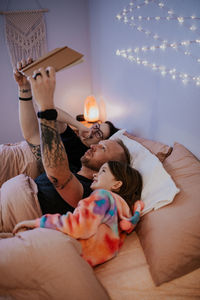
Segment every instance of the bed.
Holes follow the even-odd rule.
[[[93,269],[80,256],[81,251],[79,243],[73,239],[57,231],[41,229],[36,229],[20,233],[13,238],[0,238],[0,252],[5,254],[0,256],[0,299],[75,299],[79,300],[86,299],[110,299],[114,300],[129,299],[200,299],[200,293],[200,195],[200,162],[185,146],[176,142],[172,147],[161,143],[137,137],[124,131],[120,133],[122,138],[129,139],[129,142],[138,143],[158,158],[164,168],[173,180],[179,190],[173,199],[158,209],[151,209],[142,217],[135,231],[128,235],[117,257]],[[31,156],[28,146],[23,143],[23,151],[20,152],[21,143],[17,145],[15,151],[19,151],[20,163],[23,167],[23,172],[27,174],[30,167],[28,162],[34,163],[31,159],[24,159]],[[37,176],[37,168],[35,167],[32,177]]]

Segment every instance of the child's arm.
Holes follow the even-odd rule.
[[[20,222],[15,226],[15,228],[13,230],[13,234],[16,234],[17,232],[26,231],[26,230],[35,228],[35,226],[36,220],[28,220]]]
[[[25,221],[18,224],[15,226],[13,233],[15,233],[22,229],[26,228],[33,228],[40,227],[54,229],[62,232],[71,236],[75,238],[79,238],[86,239],[93,235],[97,230],[97,229],[109,208],[110,206],[110,199],[108,198],[112,195],[108,192],[103,194],[101,190],[92,193],[89,197],[84,199],[80,201],[78,207],[74,210],[73,214],[69,212],[65,215],[55,214],[47,214],[38,219],[29,221]]]

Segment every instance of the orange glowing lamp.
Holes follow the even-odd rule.
[[[99,119],[99,110],[98,105],[94,96],[88,96],[85,101],[84,106],[84,119],[88,122],[97,122]]]

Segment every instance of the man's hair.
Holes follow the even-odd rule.
[[[141,195],[143,184],[142,177],[140,173],[129,165],[128,164],[117,161],[108,161],[108,165],[111,172],[115,178],[116,180],[120,180],[122,183],[122,185],[116,193],[117,193],[126,201],[129,206],[130,209],[133,210],[133,206],[135,202],[136,201],[141,199]]]
[[[108,121],[104,122],[109,126],[109,134],[107,138],[105,139],[107,139],[119,130],[119,129],[114,126],[112,122]]]
[[[131,155],[128,149],[125,145],[122,140],[118,139],[116,141],[123,149],[123,151],[119,160],[120,161],[125,163],[129,165],[130,165],[131,161]]]

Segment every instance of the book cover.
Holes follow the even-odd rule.
[[[41,68],[41,67],[46,68],[50,66],[54,67],[56,72],[66,67],[72,66],[83,61],[83,54],[80,53],[66,46],[63,47],[54,49],[38,59],[31,64],[27,66],[20,71],[27,76],[31,76],[35,70]]]

